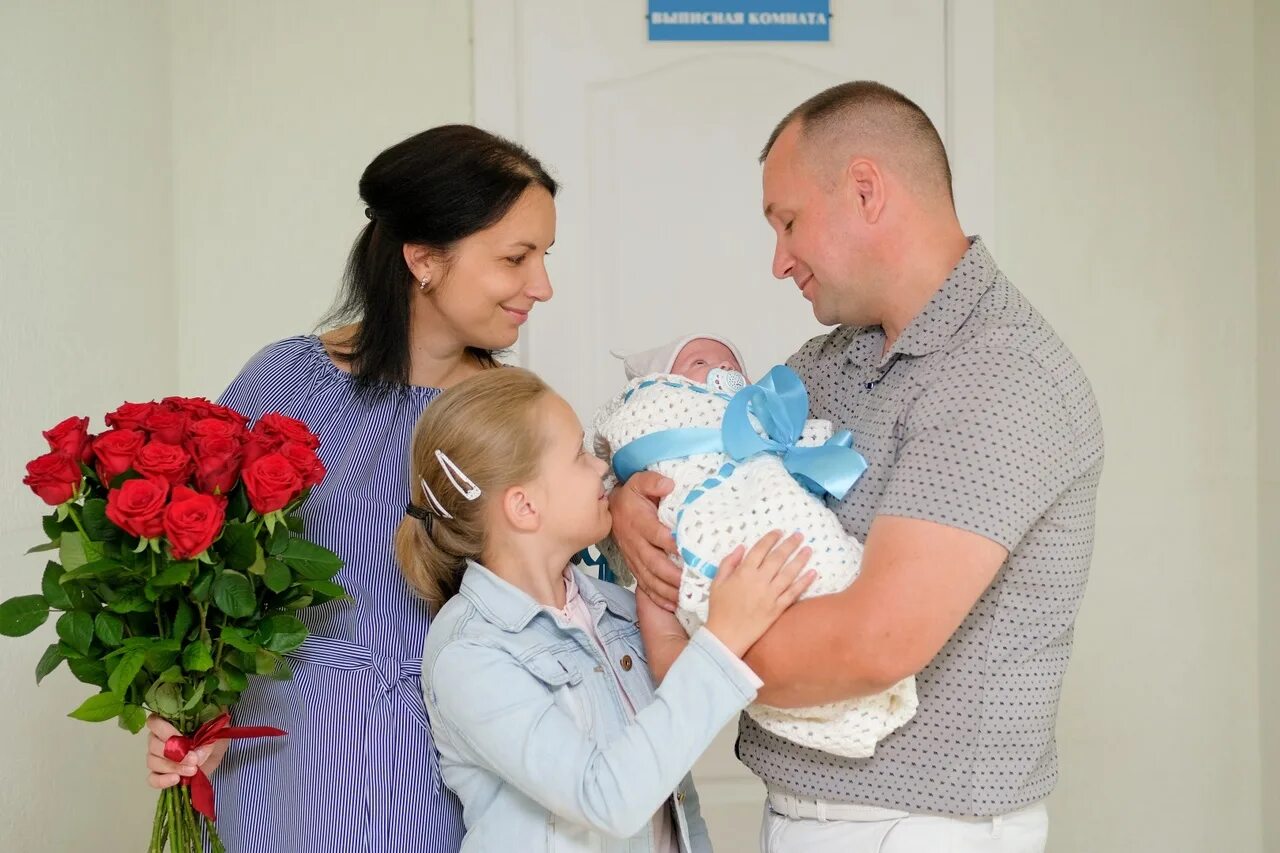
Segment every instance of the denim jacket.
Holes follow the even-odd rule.
[[[433,620],[426,640],[423,670],[424,694],[444,781],[461,799],[467,831],[462,853],[560,853],[650,853],[654,849],[651,824],[654,813],[673,797],[675,822],[684,853],[711,853],[689,770],[720,729],[755,698],[756,690],[730,653],[703,629],[694,635],[656,691],[647,665],[632,592],[573,570],[577,585],[593,616],[607,657],[588,635],[477,563],[468,565],[459,592]],[[637,713],[632,722],[618,687],[619,680]]]

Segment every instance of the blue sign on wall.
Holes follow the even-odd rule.
[[[649,41],[830,41],[830,1],[815,2],[809,0],[690,0],[649,0]]]

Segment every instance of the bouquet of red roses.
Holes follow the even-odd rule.
[[[303,524],[295,512],[326,473],[316,453],[320,442],[302,422],[279,414],[264,415],[251,429],[243,414],[203,399],[171,397],[156,403],[127,403],[104,417],[109,430],[92,437],[88,418],[72,416],[44,434],[51,451],[28,463],[24,481],[53,511],[42,520],[49,542],[30,550],[57,552],[44,569],[40,594],[20,596],[0,604],[0,633],[15,637],[33,632],[57,610],[56,637],[36,666],[37,683],[65,661],[75,678],[100,690],[69,715],[92,723],[118,717],[121,726],[136,733],[144,726],[149,711],[162,716],[184,734],[165,745],[172,761],[216,739],[284,735],[279,729],[231,726],[225,710],[235,703],[251,675],[291,678],[286,658],[308,635],[295,610],[346,596],[334,579],[342,564],[337,555],[302,538]],[[204,831],[215,851],[223,849],[214,830],[213,794],[208,778],[200,772],[160,795],[149,851],[200,851]]]

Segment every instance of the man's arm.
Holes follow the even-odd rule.
[[[848,590],[795,603],[752,648],[744,660],[765,682],[757,701],[779,707],[802,707],[879,693],[920,670],[936,656],[995,577],[1008,554],[1004,547],[975,533],[927,521],[881,515],[873,522],[866,544],[861,573]]]
[[[845,592],[796,603],[751,650],[745,660],[766,682],[760,702],[797,707],[874,694],[921,670],[937,655],[996,576],[1010,552],[1074,478],[1072,419],[1051,376],[1030,354],[1006,348],[974,347],[952,355],[907,414],[904,435],[866,540],[861,573]]]

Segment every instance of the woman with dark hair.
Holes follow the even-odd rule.
[[[521,147],[473,127],[457,125],[430,129],[381,152],[365,170],[359,186],[369,220],[352,247],[340,302],[325,324],[339,326],[320,336],[298,336],[269,345],[251,360],[220,400],[252,418],[275,410],[304,421],[321,440],[320,454],[328,473],[302,507],[308,537],[339,554],[346,564],[337,579],[352,597],[300,611],[312,635],[290,658],[293,680],[253,679],[233,713],[237,725],[272,725],[287,730],[289,736],[204,747],[177,765],[163,757],[164,740],[176,731],[152,717],[148,762],[153,787],[168,787],[201,766],[213,775],[219,830],[228,850],[243,853],[346,851],[456,853],[463,834],[460,806],[440,779],[420,687],[420,667],[429,611],[406,584],[393,556],[393,535],[408,502],[407,447],[421,411],[444,389],[496,364],[494,353],[513,345],[533,306],[552,297],[544,260],[555,233],[555,180]]]

